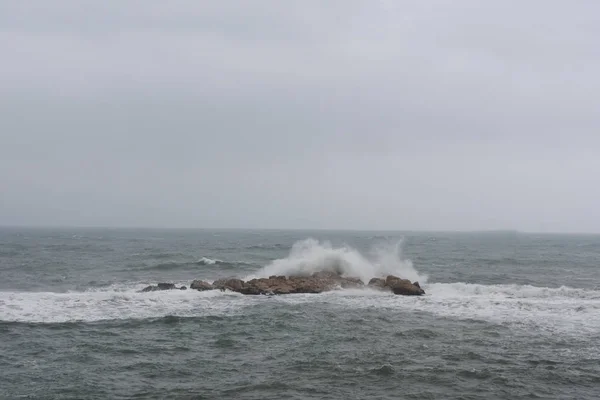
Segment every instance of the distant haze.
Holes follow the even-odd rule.
[[[532,231],[600,232],[600,1],[515,1],[445,0],[427,1],[233,1],[85,0],[0,1],[0,225],[105,226],[220,228],[311,228],[425,230],[514,229]]]

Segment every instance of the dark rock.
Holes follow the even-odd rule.
[[[158,283],[156,286],[152,285],[148,286],[141,290],[141,292],[150,292],[154,291],[171,290],[176,289],[175,284],[169,283]]]
[[[360,288],[364,286],[364,282],[359,278],[354,278],[348,277],[350,278],[341,278],[340,285],[343,289],[350,288]]]
[[[338,279],[342,276],[336,272],[328,271],[319,271],[312,274],[311,277],[319,279]]]
[[[409,280],[403,279],[396,276],[390,275],[388,275],[385,279],[385,284],[386,286],[391,287],[398,284],[407,283],[412,284]]]
[[[381,289],[385,287],[386,282],[385,279],[379,278],[373,278],[369,281],[368,286],[370,287],[381,288]]]
[[[291,293],[294,289],[292,283],[287,281],[287,277],[276,276],[272,276],[268,278],[253,279],[245,283],[244,288],[241,293],[248,294],[284,294]]]
[[[232,291],[248,295],[270,295],[304,293],[319,293],[340,288],[358,288],[366,286],[361,279],[354,277],[342,277],[338,272],[320,271],[308,276],[279,276],[273,275],[268,278],[253,279],[246,282],[236,278],[228,278],[217,280],[212,284],[199,280],[194,280],[189,288],[200,291],[216,289]],[[408,280],[391,275],[384,278],[374,278],[369,281],[368,287],[391,290],[394,294],[407,295],[421,295],[425,293],[417,282],[412,283]],[[160,283],[155,286],[149,286],[141,291],[145,292],[163,290],[176,289],[175,285],[170,283]],[[187,290],[184,285],[180,290]]]
[[[419,287],[410,282],[409,280],[400,278],[392,275],[387,276],[385,281],[386,287],[390,288],[394,294],[405,295],[423,295],[425,292]]]
[[[192,289],[200,291],[212,290],[215,288],[210,283],[200,280],[195,280],[190,284],[190,289]]]
[[[401,295],[420,295],[418,296],[425,294],[424,290],[416,286],[411,283],[407,284],[400,284],[396,285],[391,288],[394,294]]]
[[[176,289],[175,284],[171,283],[159,283],[157,284],[158,290],[167,290]]]
[[[229,290],[237,292],[241,292],[241,291],[244,286],[244,282],[240,279],[232,278],[227,279],[222,279],[214,282],[212,286],[216,289],[225,290]]]
[[[264,291],[260,288],[256,286],[250,285],[246,285],[239,291],[241,294],[250,295],[257,295],[266,294],[266,291]]]

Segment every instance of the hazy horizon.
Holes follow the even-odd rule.
[[[266,229],[470,232],[501,230],[543,233],[599,233],[600,174],[600,54],[598,50],[600,2],[584,2],[439,0],[429,2],[387,1],[280,2],[272,0],[236,3],[149,0],[145,2],[106,0],[103,4],[70,0],[31,3],[0,1],[0,51],[3,55],[0,88],[0,226],[219,229]]]
[[[512,229],[493,229],[471,230],[431,230],[409,229],[366,229],[344,228],[312,228],[308,227],[304,228],[266,227],[223,227],[219,228],[211,227],[180,227],[158,226],[95,226],[73,225],[69,226],[49,225],[35,226],[37,225],[0,225],[0,230],[20,229],[31,230],[107,230],[140,231],[201,231],[216,232],[221,231],[234,232],[241,231],[264,232],[282,231],[283,232],[351,232],[374,233],[395,233],[434,234],[509,234],[554,235],[596,236],[600,235],[600,232],[554,231],[541,232],[533,231],[527,231]]]

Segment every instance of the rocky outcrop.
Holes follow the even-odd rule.
[[[152,285],[148,286],[141,290],[141,292],[163,291],[164,290],[184,290],[188,289],[184,286],[177,288],[175,284],[171,283],[159,283],[156,285]]]
[[[422,290],[417,282],[413,283],[406,279],[402,279],[392,275],[386,276],[385,286],[391,289],[394,294],[405,295],[422,295],[425,293],[423,289]]]
[[[383,290],[391,290],[393,293],[401,295],[422,295],[426,293],[422,290],[418,282],[411,283],[409,280],[400,278],[392,275],[390,275],[385,278],[373,278],[369,281],[368,286],[372,288]]]
[[[227,279],[222,279],[215,281],[212,285],[214,289],[227,290],[238,292],[240,292],[244,286],[244,281],[240,279],[234,278],[225,278]]]
[[[190,284],[190,289],[201,291],[214,290],[226,290],[248,295],[273,295],[307,293],[320,293],[341,288],[359,288],[366,287],[362,279],[351,277],[344,277],[334,272],[318,272],[308,276],[271,276],[267,278],[259,278],[246,281],[236,278],[230,278],[220,279],[211,284],[201,280],[195,280]],[[385,278],[372,278],[366,286],[375,289],[389,291],[399,295],[421,295],[426,294],[417,281],[413,283],[408,280],[390,275]],[[148,292],[162,290],[171,290],[175,289],[186,290],[185,286],[178,288],[173,283],[158,283],[157,285],[144,288],[141,292]]]
[[[220,279],[211,284],[201,280],[195,280],[191,283],[190,288],[198,291],[215,290],[226,290],[247,295],[274,295],[308,293],[320,293],[341,288],[361,288],[366,286],[361,279],[352,277],[344,277],[334,272],[318,272],[308,276],[270,276],[266,278],[257,278],[246,281],[236,278],[228,278]],[[383,290],[387,290],[400,295],[421,295],[425,293],[420,287],[418,282],[412,283],[408,280],[391,275],[385,278],[374,278],[369,281],[367,287]]]
[[[374,288],[383,289],[385,288],[386,280],[382,278],[373,278],[369,281],[368,285],[369,287]]]
[[[190,289],[201,291],[212,290],[214,289],[213,285],[207,282],[200,280],[195,280],[190,284]]]

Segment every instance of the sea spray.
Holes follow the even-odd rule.
[[[401,252],[402,242],[380,244],[373,248],[368,256],[363,255],[357,250],[347,245],[334,247],[328,242],[320,242],[314,239],[307,239],[295,243],[286,258],[275,260],[248,278],[257,277],[267,277],[273,275],[309,275],[315,272],[323,271],[339,273],[344,276],[358,277],[367,283],[372,277],[379,277],[391,274],[422,283],[427,282],[427,276],[419,274],[413,266],[411,261],[402,258]]]

